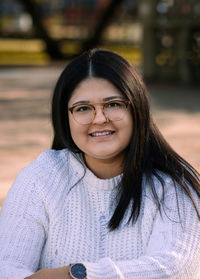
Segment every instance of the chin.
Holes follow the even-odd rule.
[[[95,155],[97,156],[93,156],[93,158],[103,160],[107,160],[112,158],[115,156],[109,155]]]
[[[96,153],[98,152],[88,154],[90,157],[103,160],[110,159],[114,158],[115,157],[120,153],[116,152],[118,153],[112,152],[114,153],[110,152],[104,152],[106,151],[102,152]]]

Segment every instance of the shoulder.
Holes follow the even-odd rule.
[[[30,180],[31,179],[34,179],[34,181],[39,180],[48,175],[48,177],[51,173],[56,171],[56,170],[61,168],[68,162],[69,152],[67,149],[56,151],[58,150],[48,150],[41,152],[37,158],[31,163],[20,171],[18,177],[24,177],[28,176]]]
[[[173,194],[175,191],[175,187],[176,183],[174,181],[169,175],[159,171],[155,174],[157,175],[152,175],[149,177],[148,178],[145,174],[143,180],[143,187],[145,194],[145,196],[149,198],[154,200],[155,196],[157,196],[160,201],[161,201],[164,196],[167,196]]]
[[[153,176],[147,178],[146,175],[143,181],[144,196],[158,205],[166,205],[166,203],[173,203],[173,205],[177,204],[178,201],[181,200],[180,201],[185,198],[187,199],[188,195],[184,189],[184,187],[180,185],[169,175],[160,171],[159,171],[155,174],[157,175],[151,175]],[[195,191],[193,189],[190,185],[186,184],[186,186],[191,195],[195,195]]]
[[[61,166],[67,163],[69,156],[69,152],[67,149],[57,150],[50,149],[42,152],[39,155],[31,164],[24,169],[24,170],[33,169],[31,170],[37,169],[42,167],[43,171],[45,170],[49,171],[48,170],[53,168],[57,166]]]
[[[175,181],[171,176],[162,172],[157,172],[158,176],[152,176],[150,180],[145,180],[146,182],[144,189],[146,201],[147,199],[157,206],[157,208],[163,209],[164,214],[169,216],[177,214],[177,220],[179,220],[179,217],[185,215],[187,210],[191,210],[191,212],[195,212],[195,205],[200,214],[200,198],[199,196],[190,184],[186,182],[184,187],[182,186]]]
[[[53,188],[56,183],[58,177],[67,176],[68,172],[69,151],[66,149],[57,151],[55,150],[47,150],[39,154],[39,156],[31,163],[20,171],[14,183],[9,192],[24,192],[28,193],[29,192],[48,191],[49,188]]]
[[[73,185],[78,181],[78,179],[71,163],[70,162],[70,158],[72,155],[70,151],[66,149],[57,151],[55,150],[48,150],[43,152],[30,164],[21,170],[12,186],[9,191],[6,198],[5,203],[11,203],[15,202],[21,205],[24,204],[28,205],[29,204],[43,204],[47,211],[56,209],[60,201],[64,199],[68,194]]]

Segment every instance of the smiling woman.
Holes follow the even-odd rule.
[[[113,177],[123,172],[123,163],[126,149],[130,141],[132,133],[132,118],[130,110],[126,105],[127,100],[122,101],[123,97],[122,93],[110,82],[102,78],[91,78],[91,77],[83,80],[74,91],[72,96],[67,106],[71,107],[69,115],[69,122],[71,135],[78,148],[83,152],[86,164],[92,170],[94,174],[101,178],[108,178]],[[107,165],[106,172],[103,165]],[[110,100],[109,102],[103,103],[106,100]],[[113,164],[115,164],[116,168],[113,168]],[[77,108],[76,104],[79,104]],[[112,168],[108,167],[112,165]]]
[[[58,80],[54,90],[52,106],[52,118],[54,133],[52,149],[42,152],[36,160],[20,172],[5,201],[0,215],[0,279],[71,279],[124,279],[135,278],[158,279],[199,279],[200,275],[200,191],[199,174],[169,146],[157,128],[151,116],[147,91],[142,79],[133,66],[115,52],[95,49],[84,53],[67,65]]]

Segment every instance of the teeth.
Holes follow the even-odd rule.
[[[93,136],[98,136],[109,135],[113,133],[111,132],[107,132],[109,131],[105,132],[100,132],[90,134]]]

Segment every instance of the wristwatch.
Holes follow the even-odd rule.
[[[77,264],[70,264],[69,272],[70,276],[74,279],[86,279],[87,277],[86,268],[83,264],[79,263],[75,263]]]

